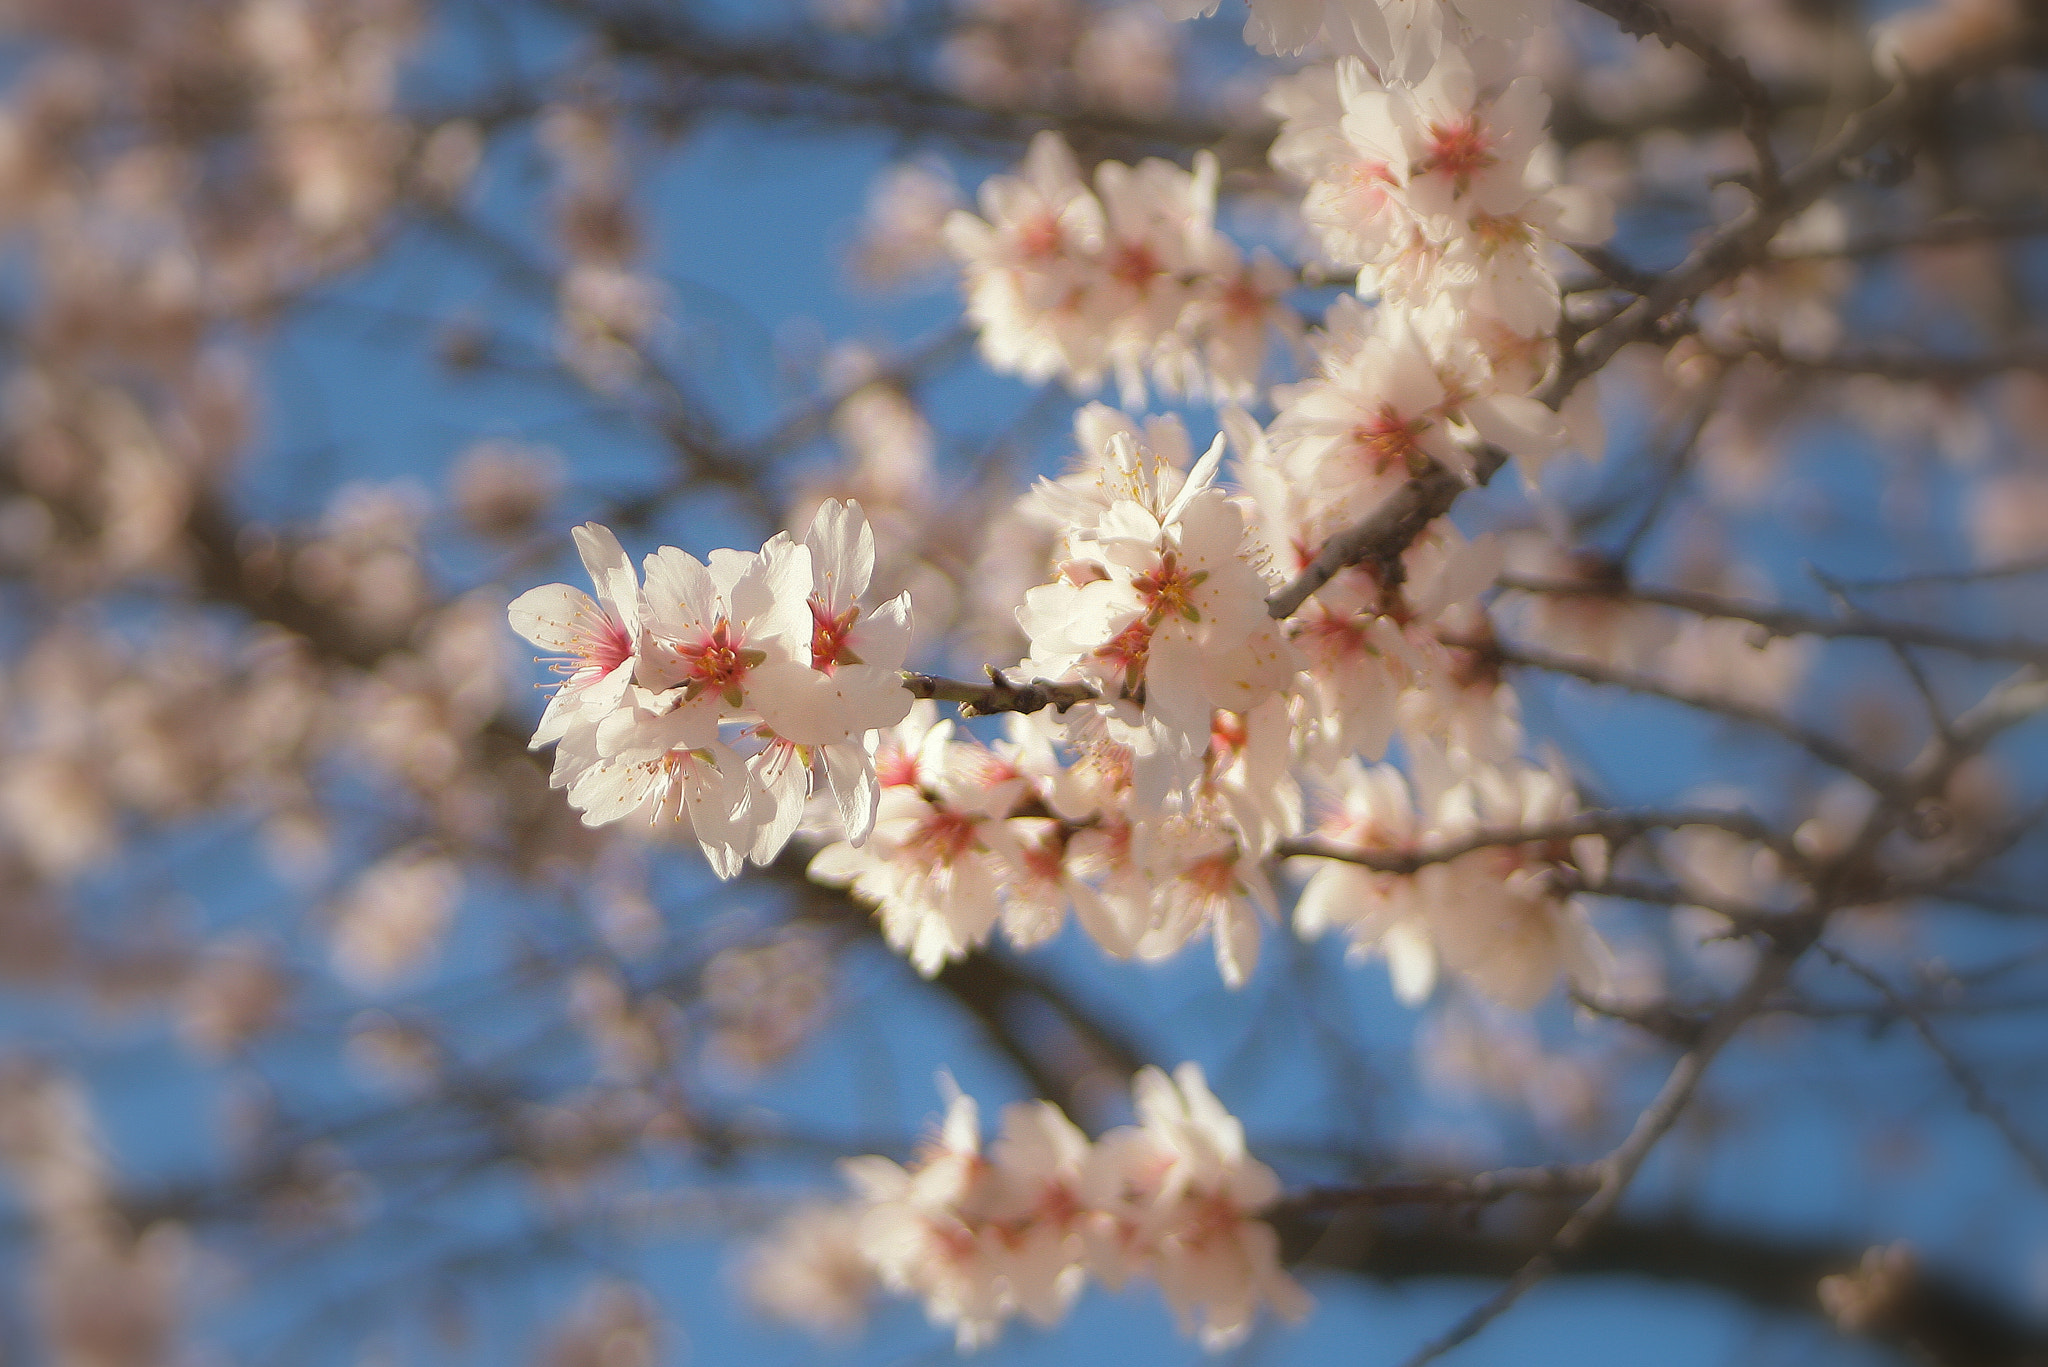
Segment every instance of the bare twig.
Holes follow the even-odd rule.
[[[1623,32],[1636,37],[1654,37],[1666,46],[1683,49],[1700,60],[1711,81],[1726,88],[1740,104],[1742,130],[1756,161],[1756,191],[1767,200],[1780,194],[1782,177],[1770,134],[1774,119],[1774,100],[1743,59],[1728,52],[1651,0],[1580,0],[1583,5],[1613,19]]]
[[[1699,616],[1748,622],[1770,636],[1863,639],[1938,650],[1972,659],[2048,665],[2048,642],[2022,637],[1981,637],[1930,625],[1874,616],[1853,608],[1832,616],[1691,590],[1585,580],[1557,580],[1505,573],[1497,580],[1501,587],[1521,592],[1569,597],[1596,598],[1670,608]]]
[[[1957,1084],[1971,1110],[1994,1126],[2038,1186],[2048,1189],[2048,1159],[1991,1094],[1982,1079],[1941,1039],[1921,1009],[1897,991],[1881,974],[1843,952],[1823,943],[1816,946],[1818,954],[1856,976],[1882,996],[1888,1008],[1907,1021]]]
[[[1513,1196],[1552,1197],[1580,1195],[1596,1190],[1601,1176],[1595,1165],[1556,1165],[1543,1167],[1502,1169],[1464,1177],[1353,1186],[1315,1187],[1290,1195],[1267,1213],[1272,1217],[1348,1208],[1417,1205],[1469,1206],[1493,1203]]]
[[[1779,713],[1741,701],[1598,662],[1556,654],[1496,639],[1485,641],[1445,640],[1447,644],[1469,649],[1498,663],[1572,677],[1589,683],[1658,698],[1737,721],[1780,736],[1827,765],[1858,778],[1880,794],[1898,794],[1904,785],[1901,776],[1869,761],[1846,743],[1804,726]]]
[[[1795,942],[1776,945],[1758,964],[1741,991],[1726,1003],[1701,1028],[1697,1042],[1680,1057],[1656,1098],[1638,1117],[1627,1138],[1594,1166],[1601,1179],[1592,1195],[1560,1227],[1543,1250],[1522,1265],[1502,1289],[1408,1359],[1403,1367],[1424,1367],[1477,1335],[1547,1276],[1613,1212],[1649,1154],[1682,1115],[1716,1056],[1789,974],[1803,946]]]
[[[1007,712],[1035,712],[1050,707],[1062,713],[1080,702],[1099,700],[1101,695],[1092,685],[1080,681],[1058,682],[1039,680],[1024,684],[1013,683],[995,666],[987,666],[988,684],[979,684],[936,676],[905,672],[902,677],[905,686],[915,697],[956,703],[969,717]]]
[[[1394,874],[1412,873],[1425,866],[1448,862],[1483,849],[1528,844],[1548,844],[1596,834],[1616,843],[1650,832],[1685,827],[1713,827],[1769,846],[1794,862],[1800,858],[1796,849],[1763,821],[1745,813],[1702,809],[1679,811],[1588,811],[1571,818],[1523,828],[1483,830],[1456,841],[1415,849],[1377,849],[1344,845],[1313,838],[1284,841],[1275,849],[1277,855],[1334,859]]]

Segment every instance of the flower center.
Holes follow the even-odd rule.
[[[975,844],[976,823],[966,815],[942,809],[934,812],[920,821],[906,842],[906,849],[931,865],[952,865]]]
[[[1229,894],[1235,886],[1235,866],[1237,859],[1235,851],[1227,851],[1201,860],[1186,868],[1180,876],[1205,896],[1220,898]]]
[[[1208,577],[1207,571],[1190,572],[1179,563],[1176,552],[1166,551],[1156,568],[1134,579],[1131,584],[1148,610],[1145,621],[1148,626],[1156,626],[1169,616],[1176,616],[1190,622],[1199,622],[1202,616],[1194,601],[1195,592]]]
[[[815,597],[808,601],[814,624],[811,647],[813,668],[829,674],[840,664],[858,664],[863,662],[847,645],[847,639],[860,613],[859,607],[851,607],[836,616],[831,615],[826,607]]]
[[[1112,260],[1109,273],[1111,277],[1134,290],[1141,292],[1148,288],[1151,280],[1165,271],[1163,265],[1147,243],[1139,241],[1119,244]]]
[[[1427,169],[1449,176],[1463,192],[1472,176],[1494,164],[1497,160],[1491,149],[1491,139],[1476,115],[1467,115],[1464,119],[1430,125]]]
[[[1243,1225],[1243,1215],[1226,1193],[1214,1192],[1196,1196],[1191,1203],[1193,1210],[1181,1238],[1190,1247],[1200,1249],[1233,1239]]]
[[[1382,403],[1378,412],[1356,425],[1350,435],[1355,446],[1363,453],[1375,472],[1384,472],[1398,465],[1414,470],[1430,459],[1420,446],[1419,438],[1431,425],[1427,418],[1404,419],[1388,404]]]
[[[588,653],[586,657],[592,666],[608,674],[633,655],[633,643],[623,624],[606,616],[595,631],[588,638]]]
[[[739,706],[742,689],[748,670],[766,660],[766,653],[756,649],[748,649],[726,619],[721,619],[706,634],[696,641],[679,645],[676,652],[684,664],[687,701],[707,691],[720,691],[730,705]]]
[[[1109,642],[1095,650],[1093,655],[1125,673],[1126,688],[1133,689],[1141,685],[1148,657],[1152,628],[1146,619],[1140,619],[1127,627]]]
[[[1065,869],[1064,840],[1056,834],[1038,844],[1026,846],[1023,852],[1024,868],[1034,880],[1055,883],[1062,879]]]
[[[1535,239],[1527,219],[1514,215],[1492,215],[1480,213],[1472,215],[1471,226],[1474,234],[1490,252],[1504,247],[1530,244]]]
[[[1222,304],[1226,315],[1238,321],[1251,322],[1263,317],[1266,306],[1266,298],[1247,276],[1240,276],[1230,281],[1222,296]]]
[[[1018,234],[1018,247],[1021,255],[1030,260],[1044,260],[1059,255],[1063,245],[1061,228],[1057,217],[1049,211],[1042,211],[1020,227]]]

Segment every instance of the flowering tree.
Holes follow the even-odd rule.
[[[731,1333],[687,1257],[719,1243],[754,1309],[852,1343],[877,1307],[903,1301],[965,1352],[1059,1326],[1102,1289],[1149,1286],[1206,1349],[1308,1343],[1351,1281],[1486,1278],[1497,1288],[1382,1340],[1371,1359],[1424,1363],[1466,1346],[1547,1278],[1610,1287],[1591,1324],[1655,1276],[1939,1364],[2038,1363],[2048,1340],[2010,1270],[2040,1252],[2048,1118],[2033,1112],[2045,952],[2038,907],[2048,528],[2044,16],[2021,0],[1862,7],[1846,0],[1258,0],[1212,21],[1215,0],[821,0],[807,9],[605,0],[11,0],[0,175],[10,242],[0,546],[11,608],[0,734],[0,965],[16,983],[18,1047],[0,1062],[0,1156],[16,1206],[6,1332],[66,1367],[379,1355],[640,1365]],[[732,341],[793,263],[733,232],[691,237],[788,137],[806,179],[873,167],[850,248],[836,340]],[[1855,1219],[1800,1223],[1801,1135],[1817,1132]],[[1887,1206],[1902,1171],[1972,1223]],[[578,583],[542,583],[573,544]]]

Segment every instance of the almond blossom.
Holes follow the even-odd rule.
[[[591,522],[573,530],[577,547],[598,594],[596,598],[560,583],[526,591],[508,609],[513,628],[532,643],[560,653],[550,667],[566,678],[553,694],[532,739],[535,747],[561,738],[577,718],[597,718],[621,704],[633,677],[641,620],[638,580],[629,558],[609,530]]]
[[[997,922],[1005,870],[1021,861],[1023,853],[1000,815],[974,809],[972,779],[950,765],[932,798],[905,785],[883,790],[871,836],[858,848],[848,839],[823,848],[808,867],[813,879],[831,886],[846,886],[879,909],[885,939],[928,977],[985,941]]]
[[[1308,183],[1301,211],[1330,259],[1358,269],[1361,295],[1340,294],[1306,336],[1289,300],[1303,277],[1264,249],[1249,254],[1216,227],[1219,160],[1081,163],[1057,133],[1039,134],[1017,172],[993,177],[944,226],[985,358],[997,369],[1087,389],[1114,375],[1131,404],[1153,383],[1168,391],[1275,403],[1270,424],[1224,410],[1240,489],[1223,484],[1221,436],[1197,458],[1182,421],[1087,405],[1075,416],[1080,462],[1032,490],[1005,524],[1012,559],[1042,552],[1042,578],[1013,609],[1030,653],[999,677],[1083,687],[1060,714],[1012,719],[1007,737],[983,744],[910,695],[910,597],[869,602],[879,546],[860,503],[822,500],[800,542],[780,532],[755,552],[658,550],[638,590],[621,550],[594,526],[579,534],[600,597],[537,589],[514,607],[521,628],[570,654],[539,738],[558,742],[554,781],[594,826],[632,818],[692,832],[721,877],[775,857],[800,826],[818,842],[808,873],[874,907],[885,940],[928,976],[985,944],[999,926],[1020,950],[1048,941],[1073,919],[1108,955],[1157,961],[1207,936],[1229,986],[1253,973],[1264,919],[1280,915],[1271,862],[1304,825],[1303,780],[1331,794],[1317,839],[1361,849],[1407,848],[1576,810],[1568,783],[1522,761],[1518,700],[1484,650],[1500,551],[1440,519],[1410,536],[1397,560],[1342,569],[1282,623],[1267,613],[1268,595],[1413,480],[1446,471],[1473,482],[1505,452],[1532,486],[1567,442],[1597,428],[1579,404],[1572,428],[1533,394],[1558,360],[1555,243],[1597,241],[1612,228],[1602,200],[1557,181],[1541,86],[1469,46],[1527,33],[1538,7],[1513,0],[1254,0],[1249,36],[1272,51],[1320,43],[1335,56],[1273,85],[1267,104],[1282,120],[1272,163]],[[1599,851],[1488,845],[1396,878],[1335,858],[1318,863],[1294,913],[1303,934],[1344,929],[1358,951],[1388,954],[1402,998],[1419,1003],[1443,973],[1524,1007],[1562,976],[1596,975],[1600,953],[1569,895]],[[965,1283],[920,1292],[966,1341],[981,1342],[1016,1307],[1051,1316],[1069,1292],[1038,1244],[1015,1275],[1034,1289],[1013,1303],[973,1281],[990,1253],[974,1220],[939,1241]],[[1303,342],[1314,368],[1298,382],[1261,389],[1274,333]],[[1408,774],[1375,766],[1398,735]],[[938,508],[919,490],[890,507]]]
[[[1138,1277],[1157,1281],[1176,1317],[1211,1350],[1241,1342],[1266,1307],[1293,1321],[1307,1312],[1307,1297],[1279,1266],[1277,1234],[1259,1216],[1279,1198],[1274,1172],[1248,1155],[1242,1127],[1210,1092],[1200,1067],[1189,1062],[1169,1076],[1148,1066],[1133,1081],[1138,1124],[1113,1131],[1092,1142],[1050,1102],[1006,1106],[995,1143],[983,1148],[976,1102],[953,1089],[941,1124],[908,1167],[876,1155],[849,1160],[841,1168],[856,1197],[844,1207],[808,1207],[755,1249],[748,1275],[766,1309],[828,1331],[855,1314],[868,1277],[894,1294],[917,1299],[934,1324],[951,1327],[962,1350],[987,1346],[1014,1315],[1047,1327],[1062,1321],[1092,1276],[1115,1289]],[[827,1300],[816,1308],[791,1293],[812,1287]]]
[[[816,512],[806,539],[814,581],[807,603],[812,622],[809,661],[767,660],[757,675],[764,688],[759,695],[763,719],[778,737],[814,754],[824,769],[850,840],[859,843],[873,826],[878,791],[874,766],[863,737],[904,720],[913,700],[898,676],[911,642],[910,595],[906,592],[872,610],[860,603],[872,576],[875,558],[874,538],[859,504],[828,500]]]
[[[1437,978],[1436,954],[1427,923],[1429,903],[1413,874],[1385,872],[1336,858],[1299,861],[1314,868],[1294,907],[1294,926],[1302,936],[1312,938],[1333,930],[1350,935],[1352,955],[1363,958],[1377,951],[1385,955],[1397,998],[1413,1006],[1428,998]],[[1315,830],[1318,838],[1340,847],[1386,854],[1407,854],[1417,850],[1423,827],[1402,773],[1391,765],[1364,766],[1352,760],[1338,771],[1328,789],[1329,810]]]
[[[1033,645],[1033,667],[1049,676],[1085,679],[1107,694],[1137,703],[1164,746],[1186,755],[1206,748],[1211,713],[1216,708],[1254,706],[1285,680],[1288,655],[1263,607],[1267,584],[1245,557],[1244,514],[1213,484],[1224,448],[1220,438],[1184,478],[1120,433],[1113,436],[1103,472],[1110,499],[1092,525],[1076,527],[1068,538],[1075,555],[1057,581],[1029,591],[1017,616]]]
[[[1154,157],[1133,166],[1106,160],[1096,168],[1092,190],[1083,182],[1071,150],[1057,133],[1036,136],[1018,175],[994,177],[983,186],[979,215],[956,210],[946,222],[946,243],[965,273],[968,318],[978,327],[982,353],[993,368],[1037,381],[1063,377],[1076,391],[1094,389],[1113,373],[1126,404],[1142,403],[1148,375],[1169,393],[1250,395],[1263,367],[1269,332],[1299,333],[1299,319],[1283,299],[1295,281],[1270,253],[1246,255],[1214,227],[1219,165],[1212,153],[1200,152],[1188,170]]]
[[[563,585],[531,591],[512,606],[513,622],[534,639],[571,649],[569,681],[551,703],[535,742],[559,741],[553,779],[591,826],[642,816],[650,823],[687,821],[718,875],[731,878],[744,860],[771,861],[800,824],[815,758],[837,798],[850,836],[862,840],[874,817],[877,785],[867,737],[903,721],[913,701],[896,676],[910,641],[907,595],[872,610],[861,602],[874,566],[873,537],[858,506],[832,502],[820,507],[806,545],[778,533],[757,552],[714,550],[706,563],[672,546],[647,557],[643,592],[614,537],[594,524],[578,533],[602,596],[596,602]]]

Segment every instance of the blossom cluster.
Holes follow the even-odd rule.
[[[1386,871],[1343,858],[1345,854],[1407,854],[1452,849],[1486,839],[1488,833],[1533,830],[1574,816],[1578,808],[1567,778],[1551,769],[1527,765],[1482,767],[1432,792],[1426,769],[1420,803],[1403,774],[1391,765],[1363,765],[1347,762],[1330,783],[1316,836],[1334,856],[1302,860],[1313,868],[1294,909],[1295,926],[1306,937],[1334,930],[1349,935],[1355,952],[1385,955],[1398,996],[1414,1004],[1428,996],[1442,970],[1455,972],[1492,1000],[1516,1009],[1530,1009],[1546,996],[1560,974],[1593,987],[1607,978],[1607,951],[1569,891],[1580,883],[1598,883],[1607,870],[1605,838],[1589,834],[1559,840],[1487,843],[1410,871]]]
[[[1094,389],[1113,373],[1127,402],[1142,402],[1147,374],[1165,391],[1246,400],[1256,394],[1271,331],[1298,336],[1301,322],[1285,299],[1296,277],[1263,248],[1247,256],[1214,222],[1219,165],[1212,154],[1197,154],[1192,172],[1156,158],[1135,166],[1101,162],[1091,190],[1065,140],[1049,131],[1033,140],[1020,174],[989,178],[979,192],[981,216],[957,210],[944,223],[946,242],[966,273],[967,310],[991,367],[1038,381],[1063,377],[1077,389]]]
[[[765,864],[779,853],[801,821],[816,771],[824,775],[851,838],[863,839],[875,820],[878,787],[865,736],[902,720],[913,700],[897,675],[911,642],[908,595],[875,606],[862,603],[874,565],[874,538],[858,505],[831,501],[819,508],[803,543],[779,532],[756,552],[714,550],[707,563],[671,546],[646,557],[644,586],[613,534],[594,523],[577,529],[577,543],[598,595],[558,583],[529,591],[510,606],[511,623],[527,640],[558,653],[553,667],[564,676],[535,732],[534,743],[559,742],[552,780],[592,826],[632,818],[687,820],[714,869],[729,878],[748,857]]]
[[[1263,923],[1280,917],[1271,865],[1309,831],[1307,791],[1328,796],[1320,840],[1368,854],[1398,854],[1571,816],[1577,800],[1566,776],[1522,762],[1514,694],[1446,629],[1484,617],[1475,600],[1499,568],[1496,550],[1439,522],[1407,552],[1400,582],[1382,584],[1372,568],[1346,570],[1297,616],[1277,623],[1266,610],[1273,560],[1253,519],[1273,520],[1273,508],[1220,485],[1223,438],[1196,461],[1177,422],[1138,427],[1097,405],[1076,426],[1101,455],[1026,495],[1022,510],[1049,531],[1054,578],[1026,593],[1016,615],[1033,648],[1018,669],[1093,693],[1061,713],[1011,714],[1005,736],[983,743],[910,696],[896,671],[907,647],[907,601],[863,608],[874,548],[857,504],[824,503],[804,545],[776,537],[756,555],[717,551],[694,589],[680,568],[697,562],[670,547],[649,558],[645,589],[601,527],[578,531],[599,597],[556,584],[521,597],[512,615],[528,638],[563,653],[561,685],[534,736],[559,742],[555,779],[588,821],[687,819],[721,877],[774,856],[801,824],[823,843],[808,867],[814,881],[848,888],[877,910],[886,940],[929,976],[1001,932],[1020,949],[1044,943],[1073,918],[1107,954],[1158,961],[1208,938],[1225,982],[1240,986],[1257,966]],[[1356,906],[1337,907],[1330,894],[1372,873],[1352,866],[1317,874],[1295,924],[1306,935],[1342,927],[1361,950],[1385,950],[1412,998],[1443,968],[1504,1003],[1532,1006],[1561,975],[1596,978],[1602,952],[1569,892],[1600,874],[1591,841],[1569,856],[1503,846],[1465,855]],[[1418,814],[1395,770],[1362,780],[1358,755],[1377,757],[1399,733],[1425,799]],[[1285,487],[1269,447],[1252,437],[1240,470],[1250,488]],[[837,801],[805,809],[814,770]]]
[[[1549,259],[1556,243],[1599,241],[1611,216],[1594,194],[1558,184],[1544,136],[1548,102],[1532,77],[1513,77],[1495,40],[1525,29],[1529,10],[1508,0],[1293,6],[1260,2],[1253,23],[1274,48],[1296,48],[1350,14],[1356,54],[1280,80],[1267,99],[1282,121],[1272,160],[1309,184],[1302,211],[1328,262],[1360,273],[1309,341],[1315,367],[1297,384],[1260,387],[1269,331],[1299,331],[1286,299],[1298,274],[1235,245],[1215,227],[1218,162],[1099,164],[1090,182],[1057,134],[1035,139],[1020,174],[994,177],[944,224],[986,356],[999,369],[1092,387],[1114,372],[1129,399],[1146,384],[1274,405],[1267,425],[1234,405],[1199,459],[1180,424],[1090,405],[1078,416],[1079,463],[1027,493],[1011,521],[1038,550],[1012,610],[1027,650],[1014,675],[1059,685],[1065,708],[1013,718],[1003,739],[961,736],[904,687],[910,596],[864,606],[876,549],[860,504],[823,503],[803,543],[778,534],[756,553],[714,552],[708,566],[670,547],[649,558],[643,587],[610,534],[593,525],[577,533],[599,597],[553,585],[514,604],[515,627],[563,656],[565,680],[534,738],[560,741],[554,778],[589,822],[685,815],[721,877],[774,856],[805,821],[813,771],[837,801],[808,809],[812,875],[875,906],[887,941],[930,975],[1002,932],[1029,947],[1075,920],[1109,954],[1159,960],[1207,937],[1226,983],[1241,985],[1256,967],[1263,921],[1279,918],[1275,862],[1334,842],[1384,856],[1572,815],[1577,799],[1563,775],[1523,761],[1516,700],[1485,655],[1491,625],[1480,599],[1501,568],[1500,551],[1439,518],[1387,556],[1344,569],[1280,619],[1268,605],[1330,539],[1374,515],[1411,480],[1442,470],[1473,481],[1505,452],[1531,481],[1573,435],[1535,392],[1553,366],[1561,293]],[[1500,1003],[1530,1007],[1562,976],[1594,977],[1603,955],[1569,894],[1599,876],[1598,849],[1552,850],[1503,841],[1384,883],[1360,864],[1313,874],[1298,929],[1346,929],[1360,948],[1388,953],[1405,996],[1419,996],[1442,968]],[[1399,735],[1420,803],[1393,769],[1365,770]],[[1310,843],[1308,793],[1326,794],[1333,814]]]
[[[908,1169],[878,1155],[847,1160],[842,1169],[857,1195],[852,1203],[802,1210],[756,1252],[749,1282],[758,1304],[814,1328],[837,1329],[857,1323],[866,1294],[875,1286],[921,1301],[931,1322],[951,1327],[962,1349],[990,1344],[1014,1316],[1046,1327],[1061,1322],[1091,1277],[1114,1290],[1136,1279],[1155,1280],[1182,1325],[1214,1350],[1243,1340],[1263,1306],[1294,1319],[1307,1312],[1307,1296],[1279,1267],[1277,1235],[1259,1216],[1279,1198],[1275,1173],[1247,1153],[1242,1126],[1212,1095],[1199,1066],[1189,1062],[1170,1076],[1153,1067],[1139,1072],[1132,1085],[1138,1124],[1111,1131],[1092,1143],[1056,1106],[1043,1101],[1006,1106],[997,1138],[984,1150],[974,1099],[955,1093],[940,1128]]]

